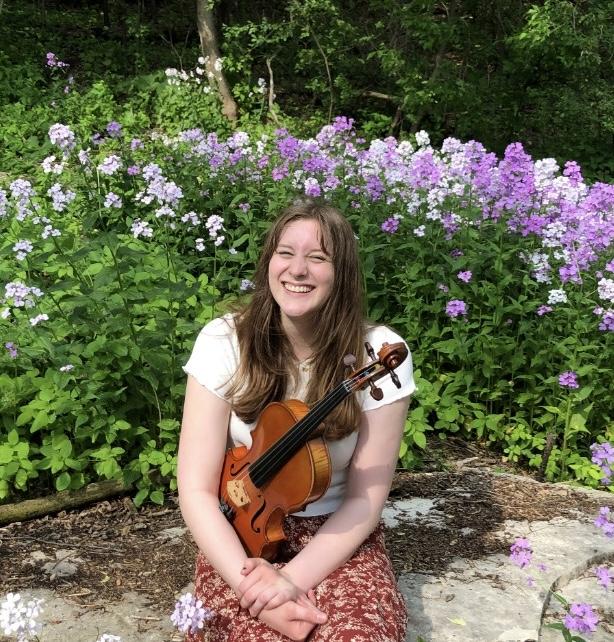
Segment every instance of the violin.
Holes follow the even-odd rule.
[[[373,382],[389,374],[398,389],[402,386],[394,370],[407,358],[408,351],[404,343],[383,344],[376,357],[372,347],[366,342],[366,349],[371,361],[352,373],[311,408],[298,399],[269,403],[261,414],[252,433],[252,447],[239,446],[229,449],[226,453],[221,476],[219,491],[220,509],[233,526],[246,551],[250,556],[273,560],[281,542],[286,539],[282,524],[286,515],[303,510],[306,505],[320,498],[327,490],[331,477],[330,455],[323,437],[309,438],[330,412],[352,393],[370,386],[370,393],[377,401],[383,398],[383,391]],[[350,354],[343,359],[346,367],[355,362],[355,358]]]

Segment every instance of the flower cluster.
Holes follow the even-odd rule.
[[[176,603],[174,611],[171,616],[171,620],[178,630],[184,633],[190,632],[194,633],[203,628],[204,622],[214,616],[213,612],[209,609],[203,606],[202,601],[193,596],[191,593],[186,593],[180,597]]]
[[[46,63],[47,67],[52,68],[59,68],[61,69],[69,67],[68,63],[66,63],[58,59],[57,55],[52,52],[48,52],[46,55]]]
[[[454,299],[447,302],[445,311],[447,315],[451,318],[455,318],[461,316],[465,316],[467,313],[467,305],[463,300]]]
[[[610,518],[612,517],[611,512],[609,507],[605,506],[600,508],[598,517],[595,519],[594,523],[598,528],[602,529],[603,533],[608,537],[614,537],[614,521]]]
[[[15,308],[31,308],[35,306],[37,298],[43,297],[43,292],[38,287],[30,287],[19,281],[5,283],[5,292],[4,297],[0,300],[0,304],[8,304],[7,308],[0,312],[0,317],[7,318],[11,312],[11,306]]]
[[[569,631],[584,634],[595,632],[600,619],[594,612],[591,606],[585,603],[573,603],[570,607],[569,612],[565,617],[563,621],[564,625]]]
[[[209,237],[214,240],[215,247],[221,245],[225,239],[225,236],[219,233],[224,231],[224,221],[222,217],[218,215],[210,215],[205,224],[209,234]]]
[[[521,568],[524,568],[530,565],[532,558],[532,548],[530,542],[525,538],[517,538],[510,548],[510,558],[512,562]]]
[[[605,485],[612,483],[614,472],[614,448],[608,441],[600,444],[596,443],[592,444],[590,448],[592,453],[591,461],[596,464],[601,468],[603,475],[601,483]]]
[[[558,380],[559,385],[564,388],[575,389],[580,388],[577,379],[577,374],[572,371],[566,371],[559,375]]]
[[[15,636],[18,642],[24,642],[36,636],[40,633],[42,626],[37,620],[42,611],[43,600],[39,599],[32,599],[27,601],[21,597],[19,593],[8,593],[3,601],[0,605],[0,627],[6,636]]]
[[[52,144],[60,148],[66,156],[76,145],[75,135],[69,127],[60,123],[56,123],[50,127],[48,134]]]

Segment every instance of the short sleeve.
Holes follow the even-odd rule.
[[[230,382],[238,367],[238,346],[232,316],[228,315],[211,321],[199,333],[188,361],[183,368],[184,372],[193,376],[199,383],[218,396],[225,399]]]
[[[413,364],[411,354],[408,347],[408,354],[405,360],[394,370],[401,384],[400,388],[396,387],[389,375],[384,376],[374,384],[383,391],[383,398],[379,401],[372,398],[369,388],[358,393],[362,410],[366,411],[375,409],[411,395],[416,389],[413,374]],[[384,342],[391,344],[401,342],[406,343],[398,334],[385,326],[374,326],[367,331],[367,339],[372,346],[376,353]]]

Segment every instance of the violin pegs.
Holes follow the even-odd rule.
[[[396,373],[392,370],[388,371],[390,372],[391,379],[396,387],[399,389],[401,388],[401,383]]]
[[[383,397],[383,392],[380,387],[376,387],[372,380],[369,380],[370,390],[371,397],[378,401],[379,401],[384,398]]]
[[[365,342],[365,348],[370,359],[375,360],[376,356],[374,351],[370,343],[369,342]]]
[[[356,357],[352,354],[348,354],[344,356],[343,361],[345,367],[348,368],[353,368],[356,362]]]

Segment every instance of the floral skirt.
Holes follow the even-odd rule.
[[[309,642],[404,642],[407,616],[404,599],[397,587],[390,560],[385,549],[383,528],[381,523],[355,553],[353,557],[335,571],[316,588],[316,606],[329,615],[326,624],[316,626],[308,638]],[[236,595],[200,553],[196,559],[195,596],[215,612],[213,618],[205,622],[204,629],[197,633],[187,635],[186,642],[288,642],[287,638],[251,616],[247,610],[241,609]],[[281,548],[277,566],[281,567],[307,544],[326,520],[326,516],[307,518],[288,516],[283,527],[288,537]]]

